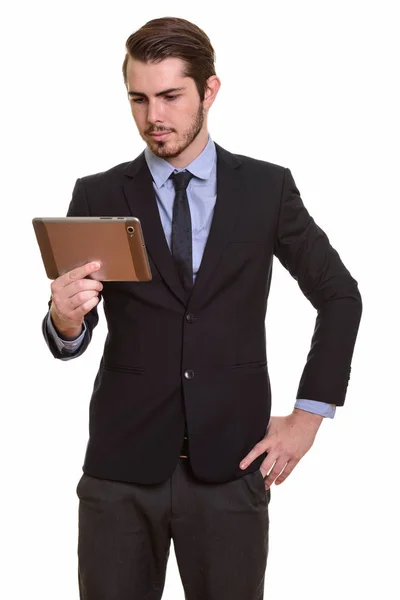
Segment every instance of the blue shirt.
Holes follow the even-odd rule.
[[[146,161],[152,176],[154,190],[162,224],[168,245],[171,250],[171,240],[173,205],[175,196],[174,182],[169,178],[171,174],[185,170],[189,171],[193,176],[188,185],[187,194],[191,216],[192,234],[193,279],[195,279],[199,269],[212,222],[216,200],[217,178],[217,160],[215,144],[209,136],[206,147],[194,160],[183,169],[176,169],[167,161],[157,156],[147,147],[144,152]],[[307,399],[297,399],[294,407],[326,417],[333,418],[336,409],[335,405]],[[58,348],[73,352],[78,349],[84,337],[86,329],[85,322],[83,332],[76,340],[64,341],[56,333],[49,312],[47,326]]]

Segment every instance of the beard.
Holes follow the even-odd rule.
[[[152,152],[157,156],[165,159],[177,157],[190,145],[199,134],[203,126],[204,120],[204,111],[202,105],[199,103],[199,108],[193,121],[187,129],[179,137],[175,143],[168,141],[159,141],[153,140],[150,142],[142,136],[143,138],[149,146]],[[163,129],[151,129],[146,133],[155,133],[156,131],[162,133]]]

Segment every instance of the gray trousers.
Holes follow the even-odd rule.
[[[174,550],[186,600],[262,600],[268,551],[268,533],[269,525],[268,506],[271,492],[265,490],[261,471],[248,473],[238,480],[225,483],[201,483],[193,476],[188,458],[180,458],[172,476],[164,483],[151,485],[123,483],[100,479],[83,474],[77,486],[79,501],[79,536],[78,547],[80,600],[160,600],[163,592],[171,538],[174,544]]]

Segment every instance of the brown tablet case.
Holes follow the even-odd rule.
[[[140,221],[134,217],[62,217],[58,218],[34,218],[32,221],[45,268],[47,277],[54,280],[68,271],[92,261],[98,261],[102,264],[99,270],[90,275],[91,278],[102,281],[150,281],[152,277]]]

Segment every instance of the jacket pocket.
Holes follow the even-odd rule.
[[[137,367],[133,366],[128,367],[115,365],[111,365],[107,364],[108,365],[103,365],[103,369],[107,371],[112,371],[112,372],[116,371],[119,372],[128,373],[143,374],[145,371],[145,369],[141,367]]]
[[[261,361],[251,362],[241,363],[237,363],[233,365],[231,365],[231,369],[239,370],[242,369],[249,369],[249,370],[253,369],[255,370],[268,367],[267,366],[267,362],[268,361],[265,360]]]

